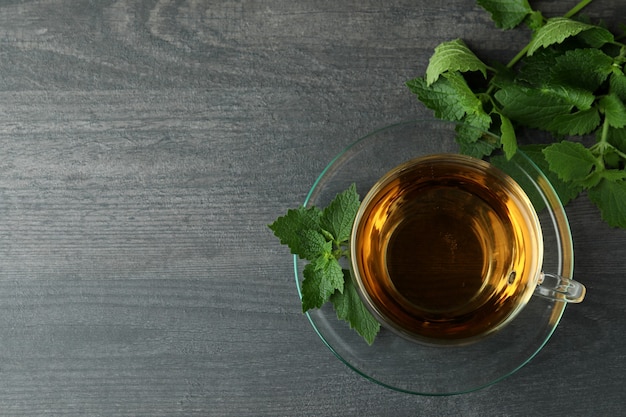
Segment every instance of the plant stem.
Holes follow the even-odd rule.
[[[577,5],[564,15],[564,17],[569,18],[573,17],[575,15],[592,2],[594,0],[581,0]]]
[[[594,0],[581,0],[578,4],[564,15],[564,17],[569,18],[575,15],[592,2]],[[523,58],[524,58],[528,51],[530,47],[530,42],[507,64],[507,68],[511,68],[518,62]]]
[[[521,59],[525,57],[530,47],[531,43],[529,42],[506,66],[507,68],[511,68],[521,60]]]
[[[602,128],[601,135],[597,143],[590,148],[591,152],[595,155],[598,161],[598,166],[604,167],[604,156],[609,150],[614,152],[622,159],[626,160],[626,154],[608,142],[608,134],[610,125],[605,117]]]
[[[607,118],[605,118],[604,121],[601,134],[600,143],[603,144],[608,144],[608,140],[609,124]]]

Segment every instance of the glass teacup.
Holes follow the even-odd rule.
[[[581,302],[585,294],[585,287],[576,281],[542,271],[543,245],[541,225],[532,203],[520,185],[504,172],[487,162],[459,154],[436,154],[420,157],[398,166],[382,177],[365,196],[355,220],[351,238],[351,270],[359,293],[365,304],[382,325],[409,339],[434,345],[460,345],[474,342],[496,332],[512,321],[534,295],[570,302]]]

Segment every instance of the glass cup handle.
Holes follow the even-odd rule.
[[[584,299],[586,292],[586,287],[577,281],[554,274],[541,272],[539,278],[537,286],[534,293],[536,295],[559,301],[564,301],[572,303],[580,303]]]

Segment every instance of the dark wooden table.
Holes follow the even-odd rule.
[[[510,59],[528,37],[527,31],[504,32],[494,28],[487,14],[471,0],[310,1],[304,0],[0,1],[0,416],[423,416],[625,416],[626,350],[626,231],[609,229],[586,198],[567,205],[576,251],[575,276],[589,286],[586,302],[568,310],[554,336],[535,359],[513,376],[489,388],[470,394],[443,398],[403,395],[369,382],[340,363],[320,341],[301,312],[289,256],[265,226],[289,208],[301,204],[314,179],[332,157],[354,139],[380,126],[421,115],[430,116],[403,85],[406,80],[423,73],[434,45],[460,36],[485,59]],[[597,0],[586,11],[615,29],[626,12],[623,0]],[[566,12],[576,1],[531,2],[550,17]]]

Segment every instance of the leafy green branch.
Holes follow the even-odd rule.
[[[460,38],[445,42],[435,48],[424,76],[408,81],[407,85],[423,104],[433,110],[437,118],[458,122],[496,134],[499,140],[479,134],[475,129],[457,129],[457,138],[462,152],[477,157],[484,157],[501,148],[508,159],[520,148],[524,151],[528,146],[518,146],[516,132],[521,128],[540,129],[552,134],[554,143],[543,146],[542,152],[527,152],[540,166],[547,166],[554,174],[556,189],[565,190],[561,195],[564,204],[584,190],[601,211],[603,219],[612,226],[626,228],[626,77],[625,72],[626,46],[606,28],[575,16],[593,0],[583,0],[561,17],[545,18],[540,11],[533,10],[527,0],[478,0],[478,4],[490,13],[497,27],[508,30],[524,24],[533,32],[530,40],[510,62],[485,64]],[[595,145],[586,148],[581,138],[595,135]]]
[[[269,226],[281,243],[288,246],[293,254],[307,261],[303,271],[304,279],[301,286],[302,304],[303,312],[320,307],[330,300],[339,318],[347,322],[371,345],[381,326],[363,304],[354,285],[350,272],[342,268],[339,261],[343,257],[347,257],[347,246],[353,224],[360,202],[354,184],[349,189],[337,195],[333,201],[323,210],[317,207],[292,209]]]

